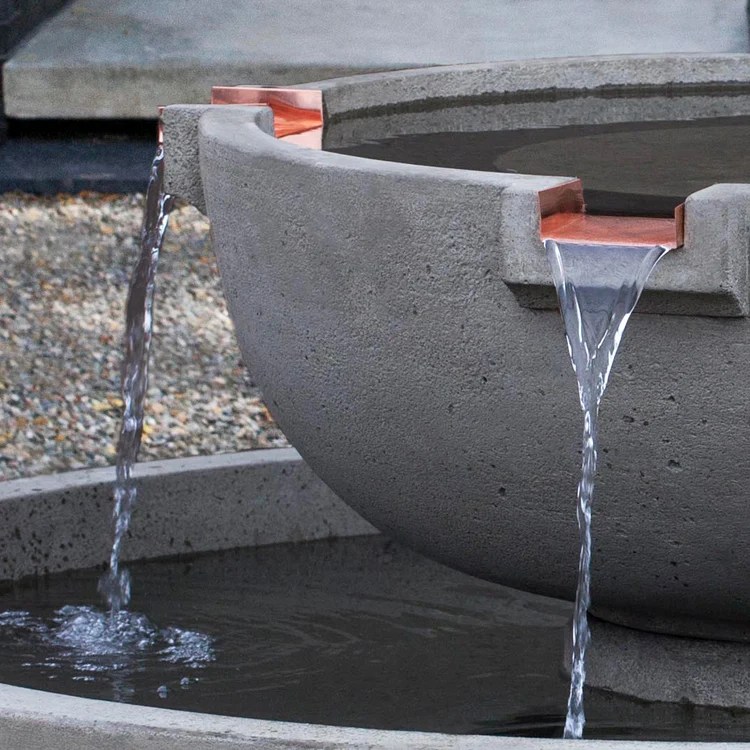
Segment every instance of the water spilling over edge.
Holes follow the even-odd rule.
[[[155,278],[160,252],[174,199],[163,191],[164,169],[164,149],[159,145],[152,164],[146,193],[145,208],[140,240],[140,255],[132,276],[126,308],[126,327],[121,389],[124,410],[117,448],[116,479],[114,491],[113,526],[113,541],[108,570],[100,579],[99,587],[112,613],[116,614],[130,602],[130,581],[128,571],[120,567],[120,556],[123,539],[129,527],[131,515],[138,494],[132,475],[142,438],[145,398],[147,389],[150,346],[152,337]]]
[[[213,638],[204,634],[174,627],[158,628],[145,615],[125,610],[130,601],[130,580],[128,571],[120,567],[121,544],[128,529],[137,494],[132,472],[141,443],[152,331],[155,278],[159,257],[174,199],[163,191],[164,167],[163,149],[160,145],[152,163],[147,189],[140,241],[140,254],[131,279],[126,308],[125,348],[122,367],[122,393],[124,412],[118,441],[113,513],[113,541],[108,570],[99,580],[99,590],[104,596],[109,609],[108,614],[90,606],[63,606],[47,619],[36,617],[25,611],[0,612],[0,631],[13,631],[22,642],[31,644],[32,652],[56,649],[63,661],[71,660],[82,674],[73,679],[92,680],[97,673],[116,675],[138,668],[137,663],[142,656],[152,652],[163,662],[196,668],[214,660]],[[128,700],[127,680],[113,677],[113,685],[122,685],[122,691],[115,690],[115,699]],[[26,666],[32,667],[59,668],[58,659],[41,663],[30,661]]]
[[[583,698],[586,648],[590,639],[587,614],[590,603],[591,535],[591,514],[597,462],[597,433],[599,408],[625,328],[652,270],[668,249],[662,246],[640,247],[613,245],[590,245],[557,242],[548,238],[545,244],[562,313],[571,361],[577,378],[580,404],[584,414],[581,475],[577,495],[577,517],[580,539],[579,565],[572,638],[571,684],[563,738],[582,738],[585,721]]]

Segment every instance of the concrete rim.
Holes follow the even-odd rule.
[[[318,89],[323,90],[326,123],[349,117],[375,114],[380,111],[417,102],[420,107],[460,102],[469,99],[496,99],[524,92],[555,93],[618,89],[622,90],[666,86],[676,89],[721,83],[730,88],[744,88],[750,85],[750,53],[681,53],[677,54],[641,54],[563,57],[430,66],[339,77],[300,84],[295,88]]]
[[[545,750],[580,747],[580,741],[448,734],[355,728],[238,718],[93,700],[0,684],[0,723],[9,747],[43,747],[47,750],[100,750],[109,742],[116,741],[118,747],[157,750],[212,750],[216,748],[253,748],[275,750],[290,750],[294,748],[384,750]],[[676,750],[683,747],[692,750],[748,750],[750,743],[723,743],[586,740],[585,745],[592,750]]]

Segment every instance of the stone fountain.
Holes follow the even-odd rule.
[[[364,159],[307,149],[271,137],[272,113],[265,107],[167,107],[163,115],[168,190],[195,203],[210,216],[225,290],[245,360],[250,363],[281,426],[315,472],[344,500],[378,527],[430,556],[481,577],[548,596],[572,597],[576,552],[573,514],[559,488],[573,488],[579,420],[548,269],[540,241],[540,221],[576,203],[574,176],[533,176],[435,168]],[[744,642],[748,636],[747,489],[750,478],[747,367],[750,184],[716,184],[686,197],[678,252],[668,255],[650,280],[611,383],[602,429],[605,453],[595,516],[596,554],[593,573],[593,614],[609,623],[660,633]],[[322,93],[327,146],[409,132],[538,128],[572,124],[694,119],[750,113],[750,59],[743,55],[570,60],[462,66],[360,76],[301,87]]]
[[[428,68],[306,84],[292,93],[220,88],[213,106],[167,106],[162,114],[167,191],[198,206],[211,220],[224,288],[243,354],[280,425],[302,456],[276,454],[310,476],[320,516],[269,537],[280,540],[372,531],[347,505],[379,529],[430,556],[474,575],[534,593],[572,599],[577,553],[573,507],[580,417],[540,231],[544,222],[582,209],[581,186],[575,174],[555,176],[494,173],[377,161],[318,150],[401,134],[647,122],[750,115],[750,58],[744,55],[571,59]],[[654,273],[633,319],[608,390],[601,422],[602,454],[594,522],[593,614],[596,619],[588,684],[650,700],[750,708],[747,548],[750,518],[745,509],[750,471],[750,396],[743,383],[750,361],[748,250],[750,243],[750,183],[711,185],[689,195],[668,228],[678,249],[667,256]],[[344,732],[325,737],[330,746],[421,747],[556,747],[557,741]],[[324,737],[313,728],[221,725],[247,746],[305,746]],[[219,513],[209,530],[192,511],[184,516],[205,549],[236,545],[251,531]],[[28,698],[10,687],[2,698],[21,732],[47,725],[22,703]],[[168,748],[187,741],[182,717],[153,716]],[[49,568],[20,549],[6,579]],[[124,706],[105,716],[91,710],[96,721],[140,727]],[[57,569],[90,563],[100,555],[81,542],[82,556],[56,562]],[[301,505],[293,501],[262,528],[296,519]],[[57,509],[65,488],[44,487],[39,501]],[[158,542],[147,537],[131,556],[163,555]],[[56,698],[43,710],[65,724],[65,700]],[[17,501],[34,495],[33,483],[15,489]],[[284,498],[297,490],[284,478],[278,488]]]

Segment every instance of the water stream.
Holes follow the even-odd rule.
[[[108,570],[99,579],[99,590],[108,606],[106,611],[90,604],[72,605],[66,602],[40,618],[20,609],[0,612],[0,629],[14,631],[27,654],[52,650],[57,655],[46,663],[55,669],[60,661],[72,660],[78,672],[75,679],[87,681],[102,678],[111,681],[114,700],[129,700],[132,690],[130,683],[133,673],[143,671],[145,662],[173,665],[180,670],[182,687],[187,687],[195,679],[187,676],[186,671],[204,668],[215,659],[214,638],[201,632],[174,627],[159,627],[145,615],[128,609],[131,594],[129,572],[121,566],[120,556],[137,496],[133,472],[141,442],[153,323],[153,310],[156,269],[174,198],[163,191],[164,155],[160,146],[153,160],[147,189],[139,255],[131,280],[126,308],[126,325],[121,387],[124,409],[117,449],[116,481],[114,486],[113,539]],[[163,684],[156,692],[161,696],[166,689]]]
[[[147,188],[143,223],[140,240],[140,255],[132,276],[126,308],[126,327],[121,389],[124,409],[117,448],[116,481],[114,490],[113,541],[108,570],[101,578],[99,587],[113,615],[128,605],[130,598],[130,578],[127,570],[120,565],[122,542],[128,530],[132,513],[137,497],[137,489],[132,476],[142,437],[145,400],[148,383],[149,356],[153,325],[153,308],[156,273],[160,251],[168,224],[169,214],[174,202],[172,196],[163,192],[164,164],[163,148],[159,146],[153,161]]]
[[[597,432],[599,407],[624,330],[652,270],[667,251],[663,246],[644,247],[561,243],[547,239],[545,244],[560,304],[571,361],[577,378],[580,403],[584,414],[581,475],[577,496],[577,516],[580,539],[579,565],[572,638],[571,682],[564,734],[564,738],[582,738],[585,722],[583,696],[586,650],[590,637],[587,614],[590,602],[591,534],[591,514],[597,462]]]

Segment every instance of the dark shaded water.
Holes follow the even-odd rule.
[[[404,135],[331,150],[341,153],[382,160],[462,169],[578,177],[583,180],[585,200],[590,213],[654,216],[672,216],[675,207],[691,193],[720,182],[747,182],[750,171],[750,116],[739,116],[676,122],[672,121],[569,126],[553,128],[474,132],[456,132]]]
[[[0,611],[26,613],[0,617],[0,680],[21,686],[162,707],[272,719],[357,726],[472,733],[561,736],[568,681],[561,668],[571,605],[514,591],[451,571],[379,536],[214,553],[187,561],[160,561],[130,566],[139,581],[128,617],[142,615],[150,631],[114,655],[91,652],[91,641],[62,637],[54,620],[67,605],[95,606],[98,569],[53,576],[0,595]],[[587,736],[730,739],[750,736],[750,718],[721,712],[702,712],[676,706],[650,706],[594,693],[589,698]],[[210,643],[191,640],[190,634],[208,634]]]

